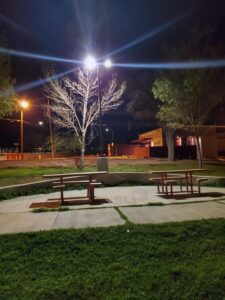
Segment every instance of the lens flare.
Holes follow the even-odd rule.
[[[146,33],[140,37],[119,48],[109,53],[103,57],[101,58],[106,58],[107,56],[111,56],[121,52],[137,45],[138,44],[143,42],[148,39],[153,37],[163,31],[167,29],[178,22],[182,20],[189,15],[192,11],[190,11],[168,22],[157,28]]]
[[[69,74],[75,71],[77,69],[75,68],[69,70],[68,71],[56,74],[47,78],[41,79],[35,81],[20,85],[18,85],[14,87],[14,91],[18,93],[29,89],[37,87],[46,83],[50,81],[61,77]],[[12,90],[10,89],[8,90],[7,90],[0,92],[0,96],[8,96],[12,94]]]
[[[193,69],[212,68],[216,68],[225,67],[225,60],[221,59],[218,60],[194,61],[170,62],[160,63],[115,63],[114,66],[117,67],[128,68],[149,69]]]
[[[60,57],[48,56],[40,54],[28,52],[21,51],[0,47],[0,54],[16,56],[21,57],[29,58],[39,60],[50,61],[66,63],[79,64],[83,63],[82,62],[78,60],[61,58]]]
[[[18,31],[20,31],[26,34],[29,34],[30,36],[31,33],[21,25],[16,22],[8,17],[4,16],[5,15],[0,14],[0,20],[1,20],[10,25],[10,26]]]

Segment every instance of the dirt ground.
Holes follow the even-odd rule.
[[[0,169],[12,168],[31,167],[71,167],[76,166],[79,162],[79,157],[72,157],[68,158],[59,158],[51,159],[35,160],[31,160],[17,161],[19,160],[11,161],[0,161]],[[133,165],[156,164],[161,164],[172,163],[167,161],[167,159],[157,158],[140,159],[130,158],[126,158],[120,157],[122,158],[109,158],[109,163],[111,166],[126,165]],[[96,166],[97,157],[90,156],[85,158],[85,166]],[[225,159],[218,160],[208,160],[204,162],[214,164],[220,164],[225,165]],[[183,163],[188,162],[194,162],[191,160],[182,160]],[[175,164],[182,161],[175,161]]]
[[[67,158],[53,159],[37,160],[17,161],[19,160],[11,161],[0,161],[0,169],[10,168],[31,167],[71,167],[77,165],[79,158],[75,157],[71,158]],[[167,159],[153,159],[155,158],[148,159],[144,159],[122,158],[109,158],[109,164],[112,165],[121,165],[125,164],[136,165],[147,164],[151,163],[152,164],[167,163]],[[86,158],[85,161],[85,165],[88,166],[95,166],[96,164],[97,158],[90,157],[92,158]]]

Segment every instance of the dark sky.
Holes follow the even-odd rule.
[[[188,29],[200,23],[206,23],[215,24],[218,28],[219,36],[225,36],[225,1],[217,0],[212,1],[182,0],[73,0],[0,0],[0,30],[5,31],[8,41],[8,48],[17,50],[65,58],[83,60],[87,53],[93,53],[96,57],[100,57],[117,49],[140,37],[144,34],[159,27],[168,22],[186,13],[191,12],[183,20],[139,44],[112,56],[113,62],[133,62],[160,61],[159,49],[165,41],[185,35]],[[36,60],[25,58],[12,57],[12,71],[19,85],[34,81],[43,77],[43,62]],[[25,90],[18,95],[22,97],[28,97],[34,105],[27,114],[26,119],[35,122],[43,118],[42,111],[38,105],[42,104],[44,100],[41,87]],[[127,130],[128,119],[123,108],[111,117],[106,117],[105,121],[117,131],[120,125],[122,132]],[[7,125],[8,130],[12,133],[10,138],[4,138],[8,145],[15,142],[17,130]],[[71,68],[71,64],[55,63],[56,70],[60,72]],[[128,71],[115,69],[113,71],[122,76]],[[6,125],[0,121],[0,133]]]

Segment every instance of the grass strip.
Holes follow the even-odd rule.
[[[71,209],[68,207],[60,207],[58,208],[36,208],[31,211],[34,213],[40,213],[45,212],[60,211],[67,211]]]
[[[124,224],[134,224],[130,221],[129,221],[128,217],[124,214],[123,213],[119,208],[120,207],[114,207],[114,209],[118,212],[120,216],[126,223]]]

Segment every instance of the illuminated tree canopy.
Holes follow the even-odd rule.
[[[84,68],[79,68],[75,74],[75,79],[71,77],[63,77],[59,79],[53,80],[45,87],[45,92],[51,101],[50,102],[50,107],[51,119],[56,126],[62,128],[66,128],[73,131],[78,138],[81,146],[81,169],[83,166],[84,161],[85,145],[88,144],[93,138],[93,127],[97,124],[97,120],[99,116],[98,89],[98,80],[96,72],[91,72]],[[122,103],[122,96],[125,90],[126,86],[124,82],[119,85],[115,76],[108,83],[102,92],[101,102],[102,110],[102,114],[103,114],[111,110],[117,109]]]

